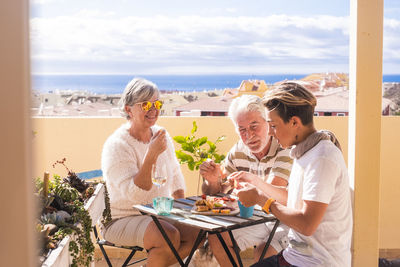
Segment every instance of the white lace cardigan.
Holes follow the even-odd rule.
[[[181,172],[180,167],[175,155],[173,143],[171,138],[168,133],[166,134],[167,140],[167,149],[157,158],[157,164],[165,164],[167,168],[167,182],[160,188],[154,186],[148,191],[143,190],[135,185],[133,178],[140,168],[149,145],[148,143],[144,143],[132,137],[129,133],[130,124],[126,123],[116,130],[106,141],[103,148],[101,162],[104,179],[106,183],[110,199],[112,220],[128,216],[141,214],[131,207],[136,204],[144,204],[151,203],[153,198],[157,196],[167,196],[171,197],[173,192],[180,189],[185,190],[185,185],[184,178]],[[153,133],[157,132],[161,127],[156,125],[151,128]]]

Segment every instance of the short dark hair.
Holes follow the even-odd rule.
[[[275,110],[285,123],[289,122],[290,119],[294,116],[299,117],[303,125],[307,125],[313,122],[314,111],[317,101],[314,95],[304,87],[298,83],[292,82],[286,82],[281,84],[275,88],[271,90],[267,91],[262,101],[265,107],[270,111]]]

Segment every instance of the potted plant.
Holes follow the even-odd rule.
[[[209,159],[219,163],[225,158],[225,154],[219,154],[217,148],[217,144],[227,138],[223,135],[219,137],[213,142],[207,139],[209,137],[196,137],[195,134],[198,128],[196,121],[193,121],[193,126],[190,134],[186,136],[173,136],[174,141],[178,143],[182,148],[175,151],[178,161],[182,164],[186,164],[191,171],[198,170],[201,164],[205,161]],[[200,180],[200,173],[199,173],[197,189],[197,194],[199,194]]]
[[[44,179],[36,178],[36,195],[41,206],[40,214],[37,219],[36,228],[39,234],[40,248],[40,259],[42,266],[52,266],[57,260],[53,257],[59,257],[65,246],[69,255],[67,254],[66,266],[89,266],[93,259],[94,247],[91,237],[92,225],[92,219],[89,212],[89,208],[94,200],[94,196],[100,195],[101,186],[97,188],[95,184],[90,184],[79,178],[74,172],[69,170],[65,164],[66,158],[53,164],[61,164],[68,170],[68,176],[62,180],[59,175],[54,175],[54,179],[50,182],[48,173],[46,173]],[[104,196],[100,202],[103,206],[98,209],[103,211],[104,207]],[[57,256],[53,255],[58,251]]]

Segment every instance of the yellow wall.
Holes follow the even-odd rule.
[[[74,171],[79,172],[96,169],[100,168],[102,146],[108,136],[120,125],[127,120],[117,118],[33,118],[33,128],[34,134],[32,138],[34,153],[34,177],[42,177],[44,171],[49,171],[51,175],[56,174],[63,176],[67,174],[65,169],[58,164],[54,169],[52,165],[56,160],[60,160],[65,157],[67,159],[66,165]],[[222,152],[226,153],[237,140],[237,136],[230,120],[226,117],[213,117],[209,119],[206,117],[178,117],[162,117],[158,120],[158,124],[166,128],[171,136],[180,135],[187,135],[191,132],[193,119],[197,121],[198,129],[195,136],[207,136],[211,141],[215,141],[218,137],[225,134],[227,138],[219,144],[218,149]],[[182,170],[184,175],[187,179],[187,194],[196,194],[198,177],[197,174],[192,172],[183,165]],[[220,130],[221,129],[226,129],[226,133]]]
[[[379,215],[380,221],[380,229],[379,248],[400,248],[400,209],[398,204],[400,196],[400,167],[399,160],[400,158],[398,154],[400,147],[399,137],[400,129],[400,117],[383,117],[381,122],[382,126],[381,139],[381,165],[380,174],[381,178],[380,185],[380,211]]]
[[[77,172],[91,170],[100,168],[100,158],[103,142],[125,120],[116,118],[33,118],[33,128],[36,133],[32,138],[34,153],[34,177],[42,176],[43,171],[49,171],[64,176],[67,172],[60,167],[52,169],[52,162],[67,157],[67,166]],[[400,150],[400,144],[397,140],[400,129],[400,117],[382,117],[382,126],[381,178],[380,234],[380,248],[391,249],[400,249],[400,215],[397,205],[400,192],[400,181],[398,173],[400,173],[400,166],[396,152]],[[198,126],[197,136],[207,136],[213,141],[223,134],[228,137],[219,146],[220,151],[226,153],[229,149],[238,139],[237,135],[229,118],[225,117],[161,117],[158,122],[159,125],[166,127],[171,136],[189,134],[192,127],[192,121],[196,119]],[[314,117],[317,129],[328,129],[334,132],[340,141],[344,155],[347,162],[347,141],[348,117]],[[186,179],[187,189],[186,195],[196,195],[197,188],[198,174],[188,170],[186,166],[182,166],[182,171]]]

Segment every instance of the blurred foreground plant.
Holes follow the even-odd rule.
[[[56,248],[59,242],[70,234],[69,250],[72,260],[71,267],[86,266],[90,266],[94,255],[94,245],[91,238],[92,225],[92,221],[88,212],[84,207],[85,203],[93,194],[95,184],[89,184],[80,178],[65,165],[65,158],[53,164],[53,168],[57,164],[61,164],[68,170],[68,176],[62,180],[59,175],[54,175],[54,180],[48,180],[48,172],[46,180],[36,179],[36,195],[41,206],[41,212],[36,221],[36,230],[40,233],[39,240],[41,243],[39,255],[42,262],[44,262],[50,251]]]

